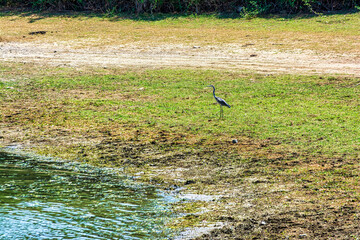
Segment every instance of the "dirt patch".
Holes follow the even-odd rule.
[[[259,219],[260,218],[247,219],[240,222],[242,223],[233,223],[231,227],[226,227],[222,229],[216,229],[210,234],[206,234],[197,239],[264,239],[265,234],[270,239],[356,239],[360,231],[359,224],[359,220],[356,216],[359,214],[359,210],[352,205],[348,205],[337,208],[323,206],[321,207],[309,208],[302,211],[290,211],[275,215],[265,216]]]
[[[185,45],[163,44],[160,46],[146,46],[136,44],[101,48],[93,48],[75,49],[65,43],[59,44],[52,44],[44,43],[40,44],[32,43],[2,42],[0,45],[0,60],[4,61],[23,62],[30,62],[55,65],[115,67],[126,68],[190,68],[215,69],[250,70],[265,73],[327,74],[336,74],[356,76],[360,76],[360,56],[357,54],[336,54],[318,53],[302,50],[286,51],[270,50],[272,51],[259,50],[246,46],[233,44],[229,45],[213,46],[192,46]]]
[[[160,133],[152,142],[144,142],[136,139],[125,141],[115,136],[110,136],[105,133],[98,132],[76,133],[53,129],[47,132],[39,132],[39,138],[33,138],[22,141],[29,131],[40,131],[35,128],[27,129],[15,128],[4,130],[0,133],[5,138],[1,139],[4,145],[18,144],[10,139],[23,143],[23,147],[28,147],[41,149],[45,147],[52,148],[55,156],[65,148],[69,148],[73,158],[86,160],[96,159],[96,163],[115,167],[126,168],[127,173],[137,179],[162,186],[169,190],[182,188],[184,192],[188,191],[200,194],[213,194],[221,197],[217,199],[207,198],[207,212],[203,214],[187,214],[180,226],[185,225],[192,221],[199,223],[201,227],[193,233],[189,229],[189,235],[183,235],[181,239],[190,239],[194,236],[199,236],[198,239],[341,239],[349,239],[348,236],[359,234],[360,219],[358,218],[360,211],[353,199],[347,198],[345,194],[336,193],[336,200],[331,195],[329,199],[318,199],[321,195],[320,191],[316,191],[319,195],[309,190],[305,185],[300,184],[294,185],[295,179],[287,179],[283,172],[279,173],[279,169],[287,167],[285,163],[290,163],[291,156],[285,154],[273,156],[272,152],[260,148],[271,143],[238,138],[239,142],[235,145],[223,141],[212,144],[183,145],[169,139]],[[209,227],[209,222],[219,222],[214,228]],[[244,154],[249,155],[244,162],[240,159]]]

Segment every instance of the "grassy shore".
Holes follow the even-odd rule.
[[[288,208],[297,207],[292,211],[299,212],[305,206],[317,207],[327,205],[337,211],[345,206],[357,205],[359,194],[358,187],[359,175],[357,162],[360,129],[357,124],[359,105],[358,97],[360,89],[354,86],[359,80],[354,78],[326,76],[264,75],[242,72],[178,70],[141,70],[52,68],[28,64],[6,64],[2,63],[0,84],[2,137],[4,141],[25,144],[41,154],[88,162],[92,164],[127,168],[129,173],[143,172],[142,179],[168,187],[188,185],[191,190],[200,193],[225,195],[223,204],[212,206],[215,213],[184,221],[180,225],[195,223],[204,219],[219,220],[228,218],[236,222],[245,220],[241,217],[248,201],[257,209],[261,209],[261,214],[253,217],[263,219],[282,213],[290,214]],[[213,83],[217,88],[217,94],[227,100],[233,107],[224,111],[225,118],[219,121],[219,108],[214,102],[210,88],[205,87]],[[259,235],[290,234],[289,230],[300,227],[290,226],[282,232],[276,228],[268,233],[261,231]],[[300,199],[307,204],[294,205]],[[233,138],[239,140],[237,144],[232,143]],[[230,203],[237,207],[227,209]],[[242,196],[244,192],[251,195]],[[327,208],[319,210],[327,212]]]
[[[0,146],[16,144],[40,154],[105,166],[124,168],[124,172],[169,190],[185,185],[185,191],[204,194],[214,194],[222,196],[219,201],[186,203],[175,207],[177,211],[191,213],[171,224],[175,227],[194,226],[208,222],[226,222],[228,226],[201,239],[244,239],[260,238],[357,239],[360,231],[359,182],[359,153],[360,131],[358,120],[360,87],[358,78],[338,75],[307,75],[261,74],[249,71],[203,70],[193,69],[140,69],[56,66],[25,63],[0,62]],[[1,13],[1,41],[19,41],[43,43],[55,43],[77,47],[106,47],[134,43],[149,45],[167,42],[177,44],[253,44],[262,49],[288,50],[293,48],[323,53],[327,51],[350,55],[359,53],[359,14],[354,14],[304,18],[275,18],[246,20],[240,19],[222,19],[212,16],[168,16],[153,20],[118,18],[101,18],[97,16],[65,16]],[[226,100],[232,107],[224,109],[224,119],[219,119],[219,106],[215,104],[209,84],[216,85],[216,94]],[[29,31],[49,31],[44,35],[28,35]],[[196,213],[205,206],[210,212]]]

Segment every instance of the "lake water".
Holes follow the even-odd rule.
[[[96,168],[76,163],[57,161],[45,158],[20,156],[4,152],[0,150],[0,239],[134,239],[169,239],[174,234],[166,227],[166,222],[171,219],[170,203],[173,201],[172,197],[164,195],[154,187],[137,184],[115,173],[111,170]]]

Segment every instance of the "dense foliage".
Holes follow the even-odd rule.
[[[323,12],[359,8],[360,0],[271,0],[33,0],[29,1],[19,0],[0,0],[0,5],[9,7],[20,6],[30,7],[42,10],[72,10],[81,11],[85,10],[115,13],[123,12],[142,13],[144,12],[149,13],[160,12],[165,13],[172,12],[190,13],[213,12],[230,12],[248,15],[256,15],[270,13],[294,13],[314,11]]]

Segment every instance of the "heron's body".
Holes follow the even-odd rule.
[[[220,106],[220,118],[223,117],[223,111],[222,107],[225,106],[229,108],[232,107],[228,104],[227,104],[225,100],[221,98],[216,96],[215,93],[215,87],[213,85],[209,85],[208,87],[212,87],[213,89],[213,95],[215,99]]]

